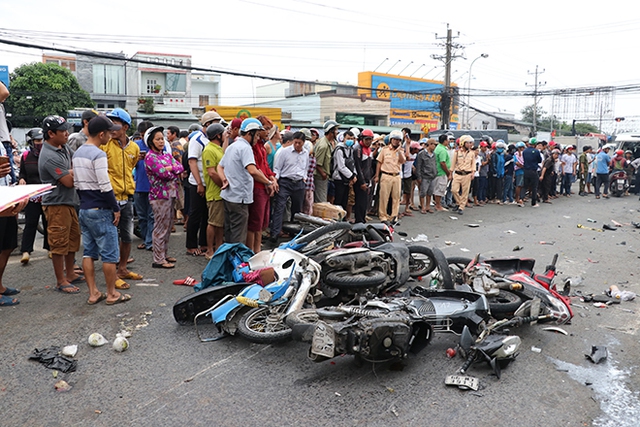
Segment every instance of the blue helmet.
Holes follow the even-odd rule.
[[[240,128],[240,132],[244,133],[249,132],[255,130],[264,130],[262,123],[258,120],[254,118],[248,118],[244,120],[243,121]]]
[[[521,148],[525,147],[525,143],[522,141],[520,141],[516,143],[516,148]]]
[[[110,112],[107,113],[106,116],[113,119],[114,118],[119,120],[124,123],[125,123],[129,126],[131,126],[131,116],[124,109],[120,108],[116,108]]]

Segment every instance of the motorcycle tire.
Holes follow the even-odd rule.
[[[409,261],[410,277],[417,279],[430,274],[437,267],[437,263],[433,251],[427,247],[419,245],[409,245],[410,258]]]
[[[274,310],[286,310],[286,305],[280,305],[278,306],[264,306],[251,309],[242,316],[238,324],[237,333],[244,338],[253,343],[268,344],[283,342],[289,340],[292,332],[285,322],[285,318],[277,322],[269,322],[269,318],[272,314]]]
[[[382,285],[386,280],[386,274],[380,270],[373,269],[365,272],[354,274],[347,270],[337,271],[333,271],[327,274],[324,281],[328,285],[340,289],[358,289],[374,287]]]
[[[351,225],[347,222],[337,222],[321,227],[303,236],[297,240],[297,243],[306,244],[299,251],[309,256],[314,255],[320,252],[337,240],[351,229]]]
[[[487,300],[489,304],[491,315],[496,318],[503,318],[514,313],[519,308],[522,303],[522,299],[518,294],[501,289],[497,295],[493,296],[487,296]]]

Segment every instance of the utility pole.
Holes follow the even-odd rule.
[[[448,129],[452,108],[453,91],[451,85],[451,64],[452,60],[463,55],[454,55],[454,50],[463,47],[457,43],[453,43],[453,39],[459,37],[459,31],[457,36],[453,37],[452,35],[452,31],[447,23],[447,37],[438,37],[436,33],[436,39],[442,40],[446,39],[445,46],[446,52],[444,56],[438,55],[431,55],[432,59],[442,60],[445,65],[445,75],[444,90],[442,94],[440,105],[441,105],[441,129]]]
[[[530,75],[534,75],[534,98],[533,121],[533,136],[537,135],[537,116],[538,94],[538,88],[545,85],[547,81],[543,82],[539,82],[538,75],[545,73],[545,68],[541,71],[538,70],[538,65],[536,65],[535,72],[526,71]],[[529,85],[526,82],[525,85]]]

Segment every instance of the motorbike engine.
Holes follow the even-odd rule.
[[[400,315],[386,318],[362,318],[357,324],[336,332],[336,353],[357,354],[367,361],[376,362],[405,358],[408,353],[413,333],[410,325],[408,316]]]

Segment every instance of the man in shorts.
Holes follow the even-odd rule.
[[[439,137],[439,143],[435,149],[434,152],[436,159],[437,175],[433,183],[434,187],[433,189],[435,205],[435,209],[438,211],[446,211],[447,209],[442,206],[442,197],[446,196],[448,182],[451,178],[451,162],[447,147],[449,140],[447,134],[441,134]]]
[[[78,199],[74,186],[74,177],[72,167],[72,152],[66,144],[71,126],[65,119],[59,116],[52,115],[45,118],[42,124],[44,141],[38,162],[39,173],[42,183],[52,184],[56,187],[49,193],[43,195],[42,204],[47,221],[47,229],[50,248],[56,281],[56,291],[75,294],[81,291],[75,285],[85,280],[74,271],[74,257],[80,246],[80,231],[77,213]]]
[[[88,305],[94,305],[103,300],[109,305],[125,302],[132,298],[128,295],[119,293],[116,289],[116,266],[119,260],[118,224],[120,219],[120,207],[115,197],[108,173],[108,165],[107,154],[98,147],[108,143],[111,138],[111,132],[119,130],[121,126],[115,124],[106,116],[98,116],[88,122],[88,139],[73,155],[75,184],[80,200],[79,220],[81,228],[84,248],[83,261],[83,269],[89,291]],[[100,292],[96,285],[94,261],[102,257],[102,267],[106,283],[107,293]]]
[[[202,159],[204,171],[205,193],[208,211],[207,240],[207,251],[205,255],[209,260],[218,248],[223,243],[224,233],[224,204],[220,195],[221,191],[222,180],[217,172],[217,167],[224,154],[222,149],[222,145],[226,137],[226,132],[224,127],[220,123],[215,123],[208,126],[206,130],[207,137],[209,141],[202,152]]]

